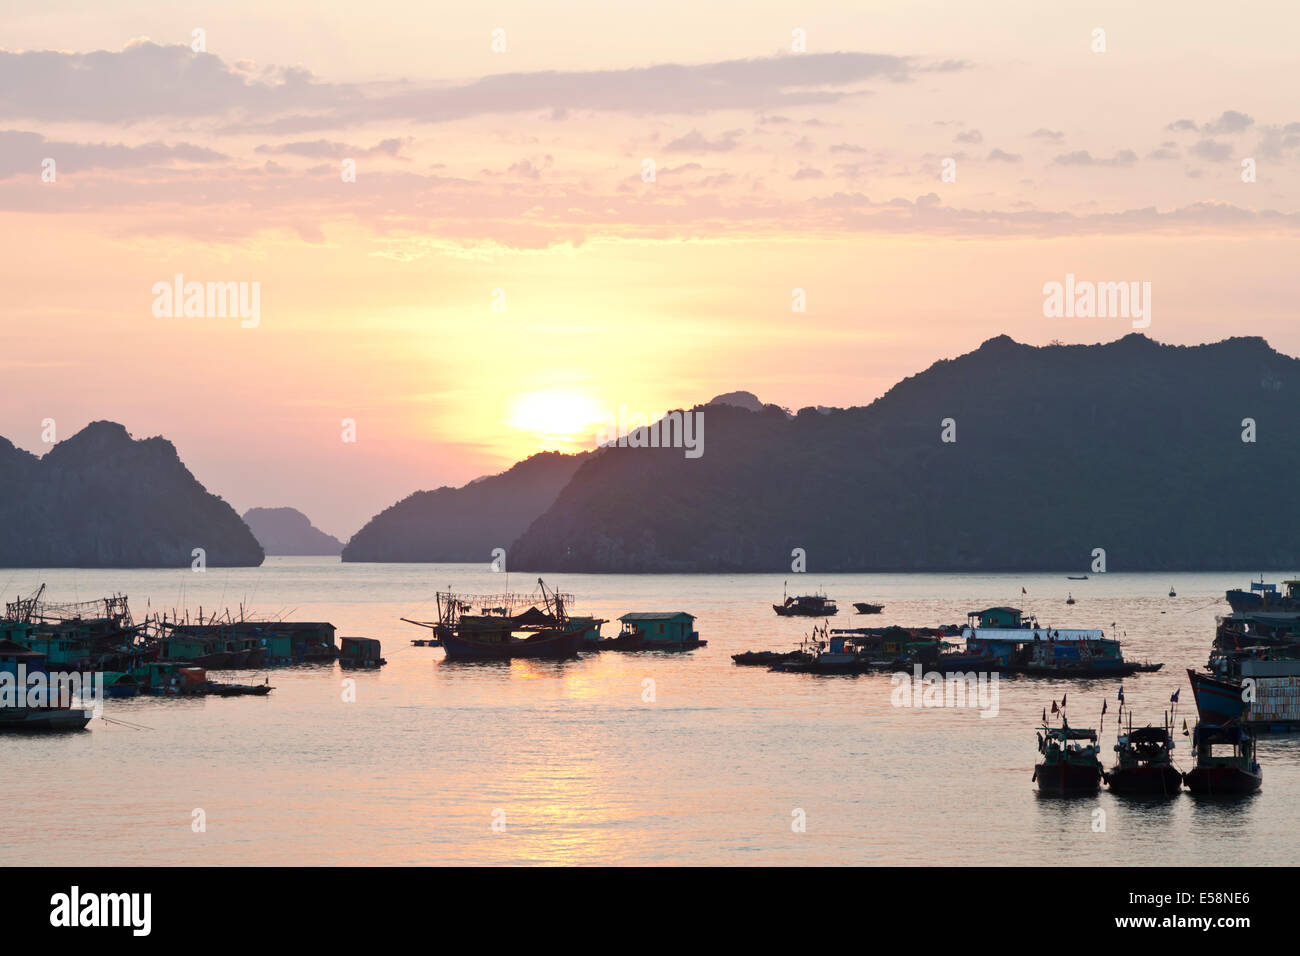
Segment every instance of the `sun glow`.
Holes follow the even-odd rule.
[[[594,398],[583,392],[568,390],[545,390],[518,394],[512,401],[508,422],[511,427],[530,434],[537,441],[539,450],[584,450],[593,446],[596,429],[610,417]]]

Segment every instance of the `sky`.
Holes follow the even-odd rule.
[[[1300,11],[1293,3],[1042,2],[634,3],[166,2],[155,0],[0,0],[0,435],[39,455],[95,419],[120,421],[136,438],[164,435],[203,484],[238,509],[292,505],[344,540],[374,514],[415,490],[462,484],[544,448],[580,449],[620,409],[649,415],[741,388],[785,407],[866,405],[901,379],[1003,333],[1032,344],[1111,341],[1135,329],[1130,316],[1045,315],[1045,283],[1076,281],[1150,283],[1147,336],[1186,345],[1259,334],[1280,351],[1299,355],[1297,241],[1300,231],[1300,112],[1293,43]],[[208,300],[208,284],[236,283],[250,307],[244,316]],[[175,276],[200,285],[193,309],[173,309]]]

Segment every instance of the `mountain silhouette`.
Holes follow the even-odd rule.
[[[343,547],[342,542],[315,527],[304,513],[290,507],[262,508],[250,508],[242,518],[259,542],[267,555],[339,555]]]
[[[1300,461],[1300,361],[1272,350],[1261,337],[1243,337],[1201,346],[1172,346],[1132,333],[1110,344],[1031,347],[1000,335],[960,358],[941,361],[899,383],[871,405],[847,409],[805,408],[791,418],[773,405],[755,411],[723,403],[699,407],[706,421],[704,455],[692,460],[673,448],[605,448],[587,458],[558,496],[511,548],[512,570],[594,572],[790,571],[794,548],[805,549],[808,571],[1087,571],[1102,548],[1108,570],[1255,570],[1300,566],[1299,507],[1292,485]],[[1246,418],[1254,421],[1255,442],[1242,441]]]
[[[134,441],[121,424],[97,420],[38,458],[0,438],[0,551],[0,567],[191,567],[193,549],[203,548],[207,567],[260,566],[264,555],[256,539],[230,505],[206,491],[182,463],[172,443],[160,437]]]
[[[416,492],[373,517],[344,547],[341,560],[352,562],[491,562],[493,549],[507,549],[539,514],[546,510],[590,453],[572,454],[545,452],[533,455],[501,474],[479,478],[460,488],[443,487],[436,490]]]

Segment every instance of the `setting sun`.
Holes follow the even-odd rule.
[[[576,450],[589,448],[593,444],[596,428],[609,417],[596,400],[586,393],[569,390],[546,390],[518,394],[512,401],[507,424],[535,438],[538,450]]]

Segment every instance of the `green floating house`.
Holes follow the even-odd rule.
[[[618,618],[622,625],[621,638],[637,638],[649,645],[698,645],[703,643],[694,627],[694,616],[686,612],[678,611],[673,612],[664,611],[660,612],[630,612]]]

